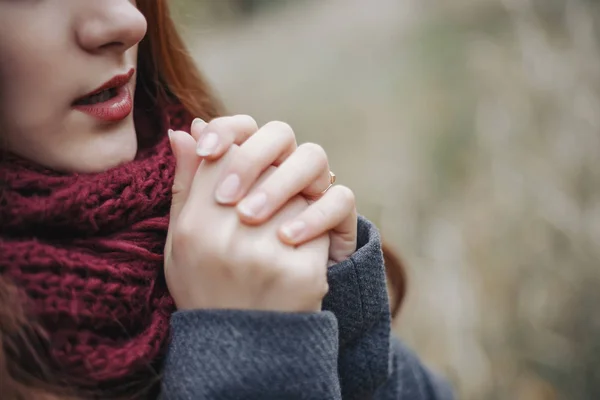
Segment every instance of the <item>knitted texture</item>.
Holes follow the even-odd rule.
[[[163,273],[163,253],[168,224],[168,215],[174,171],[174,161],[166,133],[167,128],[188,130],[192,119],[181,106],[172,105],[162,108],[160,113],[136,108],[135,121],[140,143],[148,142],[145,147],[141,147],[134,161],[99,174],[66,174],[47,170],[11,155],[2,158],[0,165],[0,273],[22,290],[27,307],[45,329],[50,343],[50,357],[72,384],[82,388],[112,387],[115,382],[136,380],[145,381],[156,376],[156,365],[164,354],[169,336],[169,319],[175,305],[168,293]]]

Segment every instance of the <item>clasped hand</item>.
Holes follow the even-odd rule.
[[[322,147],[309,143],[298,146],[291,126],[281,122],[270,122],[259,129],[255,120],[248,116],[239,115],[214,119],[208,123],[198,119],[193,122],[190,134],[182,131],[171,131],[169,135],[176,162],[176,168],[168,236],[165,251],[165,273],[169,289],[179,309],[244,309],[291,312],[320,311],[322,299],[327,292],[327,265],[347,259],[356,249],[357,217],[353,192],[345,186],[335,185],[326,191],[330,184],[329,161]]]

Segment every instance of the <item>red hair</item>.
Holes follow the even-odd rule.
[[[159,101],[172,101],[181,103],[192,115],[208,120],[224,114],[223,108],[196,67],[181,38],[169,13],[166,0],[138,0],[138,7],[148,21],[148,31],[144,40],[140,43],[138,69],[138,94]],[[46,354],[47,346],[43,330],[25,311],[19,290],[0,277],[0,391],[3,399],[11,400],[30,399],[76,399],[75,395],[62,386]],[[397,314],[405,294],[406,279],[401,261],[398,256],[385,244],[383,251],[392,299],[391,310],[393,315]],[[132,393],[139,393],[146,388],[132,388]],[[157,382],[145,382],[146,387],[154,386]]]

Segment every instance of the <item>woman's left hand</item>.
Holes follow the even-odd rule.
[[[356,251],[357,239],[357,214],[354,195],[349,188],[339,185],[331,186],[331,177],[327,155],[321,146],[310,143],[297,146],[294,132],[288,124],[276,121],[268,123],[259,129],[255,121],[250,116],[241,115],[214,119],[207,124],[199,119],[194,122],[191,133],[198,143],[198,156],[213,160],[220,158],[233,143],[240,145],[239,155],[226,167],[215,194],[216,201],[221,204],[236,206],[241,220],[248,224],[260,224],[266,221],[281,207],[299,193],[311,200],[311,205],[299,215],[283,224],[279,230],[279,239],[290,245],[300,245],[329,232],[331,242],[329,254],[330,264],[343,261]],[[272,164],[278,169],[250,191],[264,171]]]

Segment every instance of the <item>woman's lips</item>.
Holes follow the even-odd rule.
[[[92,104],[75,104],[73,107],[77,110],[107,122],[117,122],[123,120],[132,112],[133,106],[133,101],[130,90],[127,86],[119,86],[121,87],[115,88],[117,95],[104,102]]]
[[[129,87],[129,83],[136,70],[132,69],[126,74],[116,76],[97,89],[73,103],[73,108],[99,119],[108,122],[117,122],[123,120],[132,112],[133,106],[133,98]],[[91,97],[100,95],[103,91],[110,91],[111,97],[105,101],[97,102],[89,101]]]

